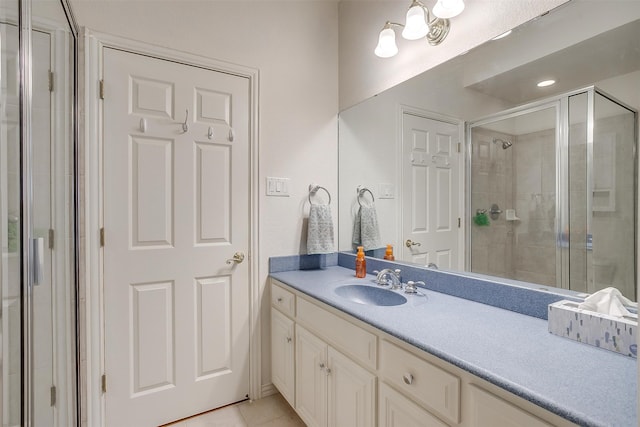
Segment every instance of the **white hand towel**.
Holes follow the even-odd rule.
[[[310,208],[308,224],[307,249],[307,254],[317,254],[330,253],[334,251],[334,234],[331,210],[329,205],[325,205],[311,204]]]
[[[364,206],[364,205],[359,208],[354,220],[354,224],[352,242],[357,246],[363,246],[365,251],[380,248],[380,235],[376,209],[374,205],[370,206]]]
[[[609,287],[596,292],[588,297],[583,302],[579,304],[578,308],[582,309],[620,317],[632,315],[625,307],[626,306],[637,307],[637,303],[635,303],[623,296],[619,290],[613,287]]]

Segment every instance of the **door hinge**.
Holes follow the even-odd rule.
[[[103,247],[104,247],[105,243],[105,235],[104,228],[100,228],[99,236],[100,242],[100,246]]]
[[[100,80],[99,85],[99,95],[100,99],[104,100],[105,99],[104,88],[104,80]]]
[[[103,374],[101,378],[101,387],[102,393],[106,393],[106,374]]]
[[[49,229],[48,234],[48,246],[50,250],[54,249],[54,238],[55,234],[53,229]]]
[[[460,153],[461,151],[461,143],[457,143],[457,152]]]
[[[57,397],[56,392],[56,388],[55,386],[51,386],[50,392],[51,396],[50,394],[51,400],[50,398],[51,403],[50,406],[55,406]]]
[[[49,91],[52,92],[54,91],[54,74],[50,69],[49,71],[48,77],[49,81]]]
[[[461,219],[462,218],[458,217],[458,228],[461,228]]]

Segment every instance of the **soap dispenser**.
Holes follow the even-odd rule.
[[[358,251],[356,255],[355,268],[355,276],[358,278],[364,278],[366,275],[366,262],[365,255],[363,250],[363,246],[358,246]]]
[[[386,251],[384,257],[385,260],[389,260],[391,261],[395,260],[395,258],[393,252],[393,246],[390,244],[389,243],[386,247]]]

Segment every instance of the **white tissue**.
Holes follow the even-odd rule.
[[[579,304],[578,308],[619,317],[627,316],[631,316],[631,313],[627,310],[625,306],[637,307],[637,304],[622,295],[618,289],[611,287],[609,287],[596,292],[588,297],[583,302]]]

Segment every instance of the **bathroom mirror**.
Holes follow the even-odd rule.
[[[632,2],[619,2],[608,12],[597,2],[571,2],[515,29],[508,37],[491,41],[340,113],[339,127],[339,251],[353,251],[352,227],[359,208],[357,188],[367,188],[373,194],[380,233],[380,249],[368,253],[382,257],[385,244],[393,244],[396,260],[423,264],[436,263],[439,268],[477,273],[588,292],[625,281],[627,296],[635,299],[636,149],[638,134],[636,111],[640,109],[640,7]],[[536,146],[540,154],[535,173],[527,176],[527,185],[541,190],[519,195],[521,202],[494,195],[516,181],[510,170],[534,158],[523,149],[526,136],[538,132],[550,133],[554,142]],[[613,266],[602,242],[605,238],[596,239],[586,226],[617,234],[634,266]],[[625,117],[625,149],[613,150],[602,147],[619,143],[620,135],[612,132],[593,133],[593,123],[616,114]],[[568,147],[568,124],[579,126],[576,111],[595,107],[602,107],[582,123],[592,139],[574,148]],[[509,258],[531,261],[529,274],[510,276],[502,273]],[[628,227],[625,233],[610,232],[615,228],[601,222],[615,215],[626,218]],[[569,160],[574,170],[582,167],[584,185],[567,185]],[[438,240],[436,229],[448,231],[446,250],[434,251],[429,244]],[[505,243],[519,239],[532,243],[519,253]],[[535,247],[536,239],[546,232],[551,248]],[[479,137],[484,131],[481,147],[470,149],[473,129]],[[552,86],[536,87],[537,82],[550,79],[557,81]],[[570,278],[567,267],[570,263],[581,271]],[[597,88],[580,98],[577,91],[591,86]],[[430,133],[439,136],[430,144],[425,136]],[[615,160],[627,156],[627,163],[620,167]],[[567,250],[569,240],[582,250]],[[499,180],[488,181],[491,170]],[[366,193],[364,203],[370,203],[373,199]],[[568,237],[569,229],[581,232]],[[594,261],[594,254],[601,254],[602,260]],[[486,154],[484,161],[477,157],[480,152]],[[474,188],[481,193],[471,197]],[[551,216],[540,213],[553,211]]]

